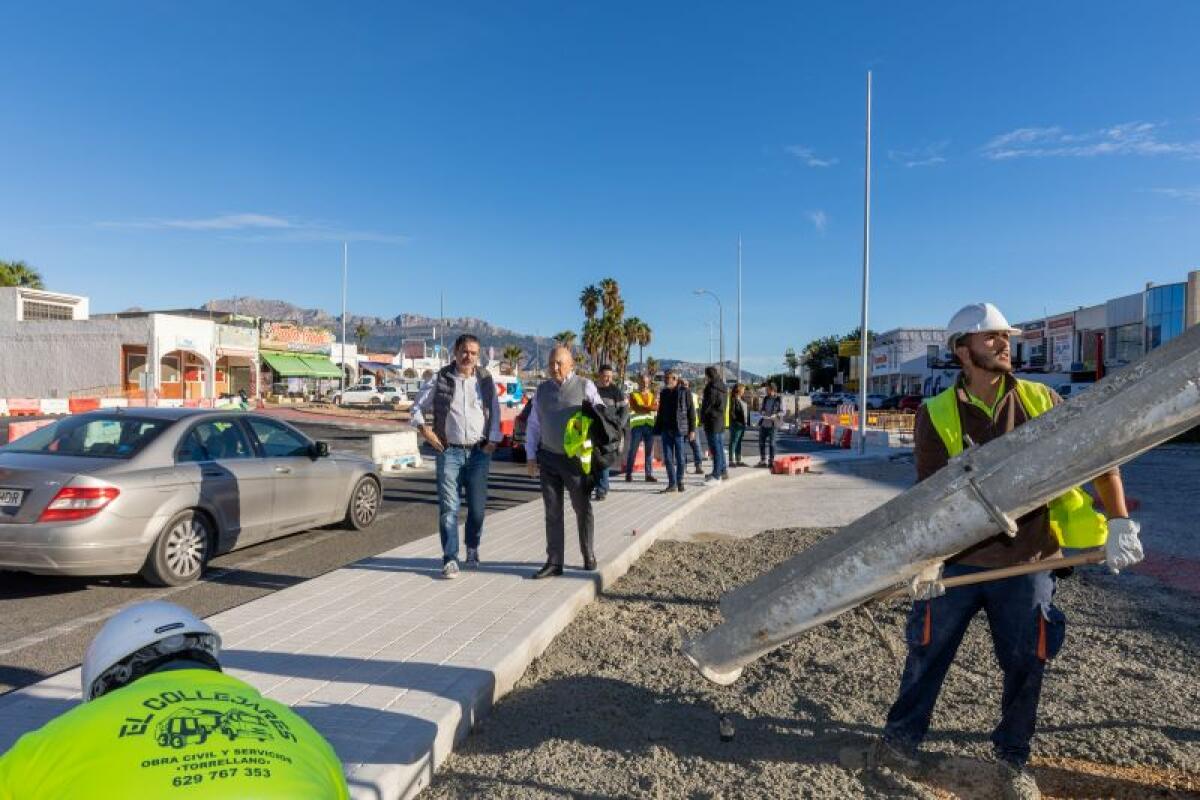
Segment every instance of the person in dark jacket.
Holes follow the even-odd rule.
[[[625,394],[620,386],[615,383],[613,366],[604,363],[598,371],[596,384],[597,390],[612,414],[616,415],[623,427],[628,418],[628,406]],[[610,478],[609,469],[614,463],[607,452],[594,459],[596,463],[602,462],[607,465],[595,473],[595,487],[593,499],[597,501],[605,500],[610,487]],[[616,444],[618,455],[622,445],[621,437],[617,438]]]
[[[666,466],[669,485],[659,493],[674,491],[684,492],[685,463],[684,441],[694,441],[696,435],[695,420],[695,410],[691,394],[681,386],[678,373],[674,370],[669,370],[666,375],[666,385],[659,397],[659,405],[653,430],[662,437],[663,457]]]
[[[700,412],[700,419],[713,463],[713,472],[706,477],[706,481],[712,481],[728,479],[727,463],[724,448],[724,438],[726,427],[728,394],[719,367],[710,366],[704,371],[707,381],[703,391]]]
[[[747,404],[743,398],[746,386],[738,383],[733,389],[730,401],[729,430],[730,434],[729,453],[729,466],[734,467],[747,466],[742,459],[742,444],[745,431],[748,423],[749,413]]]

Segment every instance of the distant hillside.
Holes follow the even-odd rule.
[[[710,365],[706,363],[667,359],[660,359],[659,364],[660,372],[667,369],[676,368],[684,378],[690,381],[703,380],[705,368]],[[743,368],[742,373],[742,381],[746,383],[760,383],[765,380],[764,376],[759,375]],[[726,361],[726,378],[731,379],[736,377],[736,363],[732,361]],[[634,375],[642,366],[636,363],[630,365],[629,372]]]
[[[348,314],[347,319],[347,342],[355,342],[353,331],[361,322],[370,332],[366,342],[366,349],[375,352],[397,352],[405,339],[433,339],[434,330],[442,324],[439,319],[422,315],[405,313],[389,318]],[[479,338],[484,353],[490,347],[494,349],[496,358],[500,359],[504,348],[511,345],[519,346],[523,352],[524,368],[529,368],[539,352],[545,354],[554,341],[548,337],[537,337],[503,328],[473,317],[448,318],[439,337],[449,346],[460,333],[470,333]],[[340,340],[341,324],[338,317],[320,309],[302,308],[281,300],[239,297],[235,299],[215,299],[202,307],[207,310],[233,312],[275,320],[289,320],[299,324],[328,328]]]

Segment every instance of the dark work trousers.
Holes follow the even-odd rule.
[[[585,560],[594,556],[593,551],[594,526],[589,477],[584,475],[577,460],[539,448],[537,455],[544,508],[547,544],[547,562],[560,566],[564,564],[564,490],[569,494],[572,506],[576,514],[580,548]]]
[[[694,465],[697,470],[701,469],[702,463],[702,453],[700,444],[701,436],[701,429],[698,427],[694,438],[689,441],[694,462]],[[683,460],[686,461],[686,453]]]
[[[759,445],[760,461],[774,462],[775,454],[776,434],[777,430],[775,427],[765,427],[759,426]]]
[[[945,595],[929,601],[915,601],[906,630],[908,652],[898,696],[889,713],[883,735],[886,740],[904,751],[914,752],[926,735],[943,681],[972,618],[982,609],[986,614],[997,659],[1003,674],[1003,689],[999,723],[991,736],[997,757],[1014,764],[1024,765],[1029,757],[1046,661],[1057,655],[1065,636],[1065,616],[1052,602],[1056,582],[1051,572],[1043,572],[948,589]],[[983,570],[979,567],[947,565],[943,573],[946,578]]]

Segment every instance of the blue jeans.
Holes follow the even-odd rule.
[[[460,489],[465,488],[468,512],[465,529],[466,548],[479,548],[487,500],[488,478],[491,456],[478,447],[471,448],[448,447],[436,457],[436,472],[439,508],[439,530],[443,554],[443,564],[457,559],[459,549],[458,526],[458,514],[460,506]]]
[[[731,463],[741,463],[742,459],[742,443],[745,431],[745,426],[737,425],[733,425],[730,430],[729,459]]]
[[[705,433],[708,446],[709,452],[713,461],[713,470],[711,475],[716,478],[721,478],[727,474],[727,466],[724,437],[725,435],[724,431],[719,432],[707,431]]]
[[[661,435],[663,453],[668,479],[669,487],[682,485],[686,473],[685,468],[684,435],[665,433]]]
[[[1023,766],[1029,757],[1046,661],[1057,655],[1065,636],[1065,616],[1052,603],[1056,580],[1050,572],[1043,572],[977,584],[951,588],[941,598],[915,602],[906,627],[908,654],[897,698],[888,715],[883,737],[898,748],[912,753],[926,736],[941,686],[971,620],[981,609],[986,613],[997,660],[1004,677],[1000,720],[991,737],[998,758]],[[944,570],[945,578],[983,570],[979,567],[947,565]]]
[[[610,488],[610,476],[608,467],[599,467],[595,477],[595,489],[598,494],[602,495],[607,494]]]
[[[632,475],[633,466],[635,461],[637,448],[644,444],[644,471],[647,476],[652,475],[653,463],[653,425],[639,425],[630,428],[630,442],[625,465],[625,474],[628,476]]]
[[[775,458],[775,446],[777,429],[774,427],[759,427],[759,446],[760,460],[763,461],[773,462]]]

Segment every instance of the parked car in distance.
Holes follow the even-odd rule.
[[[867,394],[867,405],[868,409],[882,409],[884,401],[888,398],[881,394]]]
[[[211,556],[315,527],[341,522],[355,530],[372,525],[381,504],[381,481],[371,460],[347,454],[331,455],[327,443],[314,441],[289,424],[264,414],[218,410],[150,408],[104,410],[69,416],[0,447],[0,568],[42,574],[99,576],[139,573],[157,585],[179,585],[199,578]]]
[[[386,405],[395,406],[409,399],[402,390],[395,386],[384,386],[378,387],[367,384],[359,384],[334,394],[333,401],[335,405]]]
[[[925,399],[922,395],[906,395],[898,401],[897,409],[900,411],[915,413],[919,410]]]

